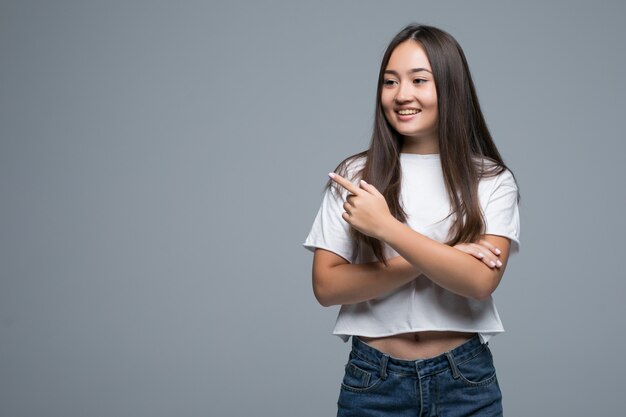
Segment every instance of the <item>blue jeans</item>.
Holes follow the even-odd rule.
[[[352,348],[347,362],[338,400],[338,417],[356,416],[361,417],[411,416],[430,417],[502,416],[502,397],[496,375],[491,352],[487,344],[482,344],[477,334],[470,339],[454,349],[432,358],[412,360],[399,359],[382,352],[362,341],[357,336],[352,336]]]

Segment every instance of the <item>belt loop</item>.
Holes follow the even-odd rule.
[[[389,355],[385,354],[383,354],[383,356],[381,359],[381,370],[380,368],[381,377],[384,381],[387,377],[387,371],[386,373],[387,364],[389,357]]]
[[[454,360],[453,356],[451,352],[445,352],[445,355],[449,362],[450,366],[452,370],[452,374],[454,379],[458,379],[460,375],[457,367]]]

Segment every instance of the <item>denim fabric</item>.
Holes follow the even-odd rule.
[[[352,345],[341,386],[338,401],[338,417],[356,416],[361,417],[383,417],[388,416],[433,417],[502,416],[502,397],[488,343],[482,344],[477,334],[456,348],[435,357],[426,359],[408,360],[399,359],[382,352],[362,341],[357,336],[352,336]]]

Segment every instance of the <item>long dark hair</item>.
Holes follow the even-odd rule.
[[[452,210],[448,216],[456,215],[451,231],[452,237],[446,244],[452,246],[460,242],[474,242],[485,231],[485,224],[478,198],[478,184],[481,177],[497,175],[507,168],[493,141],[481,111],[467,62],[461,47],[449,33],[431,26],[411,24],[404,28],[392,39],[383,56],[378,77],[374,124],[369,149],[345,158],[334,171],[345,178],[351,163],[364,157],[364,164],[350,179],[361,178],[373,185],[384,195],[392,215],[401,222],[406,222],[407,215],[400,203],[401,179],[401,167],[399,157],[403,144],[403,138],[387,121],[381,105],[381,95],[384,73],[391,55],[395,48],[404,41],[411,40],[417,42],[423,47],[432,68],[438,102],[438,123],[440,159],[446,188],[451,202]],[[377,259],[387,265],[382,242],[365,235],[350,226],[350,234],[355,243],[353,258],[357,255],[363,245],[368,245]],[[336,193],[342,193],[334,181],[328,180],[326,187],[334,187]]]

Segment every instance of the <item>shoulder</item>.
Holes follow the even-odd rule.
[[[481,181],[515,181],[512,171],[506,166],[488,157],[482,156],[474,156],[473,158],[479,177]]]
[[[502,188],[511,188],[517,190],[518,188],[516,179],[512,171],[507,167],[491,159],[484,157],[474,157],[477,164],[479,179],[479,192],[482,194],[491,194],[495,191]]]
[[[362,171],[367,160],[366,151],[350,156],[341,161],[336,168],[335,172],[351,181],[357,181],[361,175]]]

